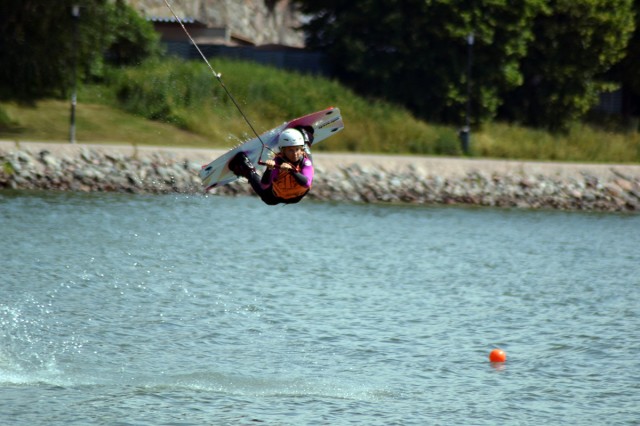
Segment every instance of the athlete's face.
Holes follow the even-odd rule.
[[[283,146],[282,151],[284,155],[287,160],[294,163],[299,161],[303,158],[303,154],[304,150],[302,146],[291,146],[289,147],[284,147]]]

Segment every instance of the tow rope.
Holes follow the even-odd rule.
[[[205,56],[184,25],[181,19],[177,15],[167,0],[163,0],[176,20],[180,25],[187,36],[209,68],[235,106],[238,110],[261,144],[262,148],[259,159],[261,159],[265,148],[266,148],[273,152],[263,141],[235,99],[227,88],[222,80],[222,76],[221,73],[217,73],[213,68]]]

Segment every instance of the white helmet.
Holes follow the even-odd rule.
[[[304,140],[303,136],[301,132],[292,128],[284,130],[279,136],[278,143],[279,148],[294,146],[304,146]]]

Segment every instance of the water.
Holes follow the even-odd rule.
[[[1,289],[0,298],[0,422],[4,425],[59,425],[350,424],[638,424],[640,420],[640,216],[476,209],[377,206],[305,202],[289,207],[266,207],[254,198],[14,192],[0,192]],[[488,353],[499,346],[509,354],[505,364],[489,364]]]

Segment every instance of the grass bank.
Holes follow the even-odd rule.
[[[81,86],[78,93],[77,122],[77,140],[81,142],[121,143],[147,145],[228,148],[252,136],[249,128],[204,62],[166,59],[150,61],[135,68],[114,71],[106,85]],[[320,151],[393,153],[455,156],[462,154],[456,127],[429,124],[417,119],[404,109],[387,103],[360,97],[335,81],[294,73],[246,62],[213,58],[212,63],[258,132],[269,130],[289,119],[333,105],[341,108],[345,122],[345,131],[317,146]],[[640,135],[636,133],[615,133],[577,124],[565,136],[499,123],[492,123],[472,131],[471,155],[476,157],[593,162],[640,163]],[[44,100],[30,106],[0,102],[0,139],[66,141],[69,133],[69,101]]]

